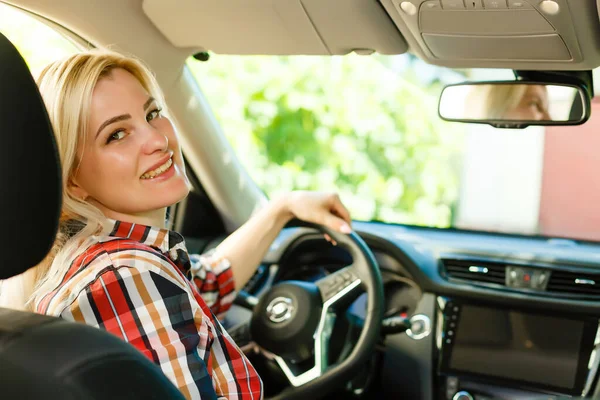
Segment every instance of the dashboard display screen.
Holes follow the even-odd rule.
[[[587,363],[589,355],[581,351],[585,336],[587,322],[542,315],[524,313],[515,311],[462,305],[450,356],[448,367],[453,370],[520,381],[573,390],[577,385],[578,370],[581,362]]]

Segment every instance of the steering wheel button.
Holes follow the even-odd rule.
[[[327,278],[328,279],[324,279],[324,280],[318,284],[322,285],[322,287],[326,289],[331,288],[337,285],[337,283],[335,279]]]

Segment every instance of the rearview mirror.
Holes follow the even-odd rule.
[[[486,123],[499,128],[524,128],[531,125],[576,125],[584,123],[589,117],[590,111],[590,101],[588,96],[582,88],[574,85],[516,81],[507,81],[503,82],[488,82],[464,83],[445,87],[440,98],[439,109],[439,114],[442,120],[471,123]]]

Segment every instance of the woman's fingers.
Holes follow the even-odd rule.
[[[349,227],[351,224],[351,219],[350,214],[346,207],[345,207],[341,201],[341,200],[337,194],[334,195],[334,196],[332,205],[330,211],[334,214],[343,219]],[[342,232],[345,233],[350,233],[348,232]]]
[[[351,224],[351,219],[349,211],[347,209],[339,199],[334,204],[334,206],[332,211],[337,215],[340,217],[349,225]]]
[[[350,225],[343,219],[336,216],[331,213],[329,213],[325,216],[323,224],[333,230],[346,234],[348,234],[352,232]]]
[[[337,244],[337,242],[327,234],[324,234],[325,239],[333,245],[336,246]]]

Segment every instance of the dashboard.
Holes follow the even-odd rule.
[[[600,335],[600,245],[566,240],[366,223],[355,223],[354,228],[371,248],[379,265],[384,283],[385,317],[400,316],[426,322],[419,335],[402,333],[385,335],[382,347],[381,367],[374,379],[384,398],[401,398],[443,400],[464,400],[555,399],[573,396],[592,398],[599,396],[598,376]],[[245,289],[256,297],[277,282],[295,280],[314,282],[350,264],[352,260],[344,250],[331,245],[318,234],[310,234],[303,228],[286,228],[276,239],[256,274]],[[347,312],[359,319],[364,316],[364,299],[359,298]]]

